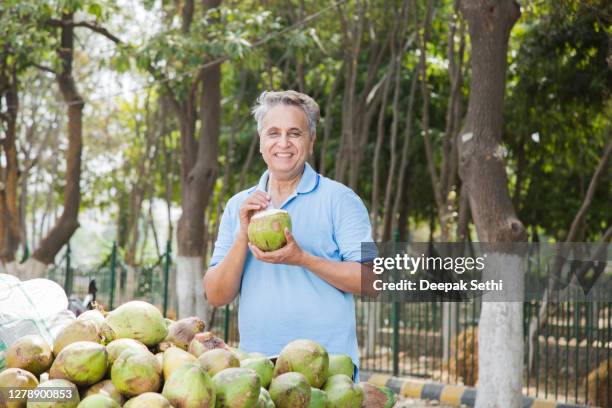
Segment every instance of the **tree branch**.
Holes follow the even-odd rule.
[[[57,76],[58,72],[49,67],[48,67],[44,65],[32,62],[32,65],[42,71],[51,73]]]
[[[605,147],[604,152],[594,173],[591,179],[588,189],[581,206],[572,223],[569,231],[564,242],[573,242],[576,236],[579,226],[585,217],[593,198],[600,179],[606,168],[607,163],[612,153],[612,142],[608,142],[607,146]]]
[[[104,36],[110,40],[118,44],[122,44],[124,42],[113,34],[108,31],[105,27],[99,25],[95,22],[83,21],[64,21],[57,19],[49,19],[48,21],[49,25],[56,27],[83,27],[87,28]]]

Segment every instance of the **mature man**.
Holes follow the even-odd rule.
[[[357,369],[359,364],[354,302],[353,295],[361,291],[361,242],[371,242],[371,227],[366,208],[358,196],[346,186],[317,174],[306,161],[313,151],[320,108],[311,97],[294,91],[262,92],[253,111],[260,139],[260,151],[268,169],[261,177],[258,185],[233,196],[228,202],[223,215],[210,266],[204,278],[204,287],[209,303],[216,306],[228,304],[240,293],[239,324],[241,349],[275,356],[290,341],[301,338],[311,339],[320,343],[331,353],[342,353],[350,355]],[[247,230],[251,216],[258,211],[271,208],[289,211],[292,221],[292,232],[286,231],[287,245],[277,251],[265,252],[248,243]]]

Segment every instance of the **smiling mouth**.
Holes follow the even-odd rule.
[[[289,158],[293,157],[293,153],[276,153],[272,156],[279,158]]]

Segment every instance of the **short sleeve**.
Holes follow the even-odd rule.
[[[223,259],[229,251],[234,240],[233,233],[235,228],[234,223],[235,220],[232,202],[230,199],[223,213],[220,224],[218,233],[210,263],[210,267],[213,267],[223,260]]]
[[[334,216],[334,237],[339,249],[342,261],[363,262],[369,261],[374,258],[367,250],[363,254],[362,247],[362,243],[372,243],[372,231],[368,213],[366,208],[361,199],[354,192],[350,191],[341,195],[335,205]],[[371,245],[366,245],[366,247],[371,247]]]

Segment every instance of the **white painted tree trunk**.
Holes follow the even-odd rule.
[[[122,292],[121,291],[119,302],[115,302],[115,307],[133,299],[135,294],[136,284],[136,272],[137,272],[135,267],[127,264],[126,271],[126,278],[125,285]]]
[[[7,273],[14,276],[19,276],[19,264],[15,261],[4,264],[3,265],[5,269],[5,273]]]
[[[201,257],[195,257],[177,256],[176,261],[176,266],[177,270],[176,277],[176,294],[178,301],[177,319],[193,316],[197,316],[203,319],[207,319],[207,303],[204,297],[202,282],[204,269]]]
[[[522,297],[524,276],[523,271],[523,258],[517,255],[499,254],[489,254],[483,279],[503,279],[505,296],[501,296],[499,292],[491,292],[483,296],[483,301],[479,324],[478,341],[479,346],[478,355],[479,372],[475,408],[522,408],[523,360],[523,301],[499,301],[510,292],[513,296],[512,300]]]
[[[365,341],[366,355],[368,357],[374,357],[375,355],[376,336],[377,336],[379,329],[379,324],[380,302],[366,302],[365,305],[365,314],[364,318],[367,323],[367,333]]]
[[[18,277],[22,280],[32,279],[45,277],[45,272],[48,265],[30,256],[23,264],[16,266],[16,273]]]

